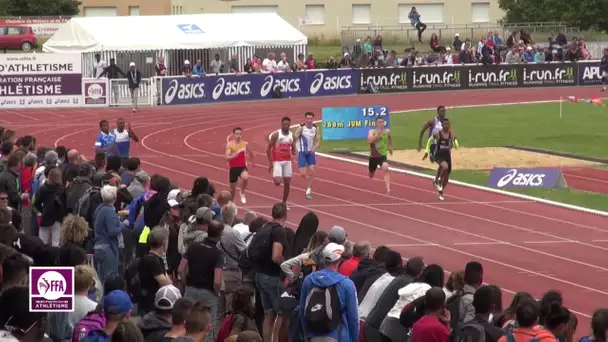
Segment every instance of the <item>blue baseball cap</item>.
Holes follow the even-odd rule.
[[[132,310],[133,306],[130,296],[125,291],[119,290],[115,290],[108,293],[104,298],[103,306],[106,314],[121,314],[126,313]]]

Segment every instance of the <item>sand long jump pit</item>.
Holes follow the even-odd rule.
[[[487,148],[461,148],[452,150],[452,161],[454,169],[469,170],[489,170],[495,167],[527,167],[531,168],[542,167],[598,167],[604,164],[596,162],[544,153],[527,151],[512,148],[500,147],[491,147]],[[430,163],[428,159],[422,160],[424,152],[419,152],[415,150],[396,150],[391,158],[390,155],[388,160],[421,168],[434,169],[437,167]],[[368,155],[368,153],[356,153],[362,155]]]

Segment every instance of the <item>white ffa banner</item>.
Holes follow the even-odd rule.
[[[82,66],[80,54],[32,54],[6,54],[0,55],[0,108],[74,107],[81,106],[83,101],[82,90]]]

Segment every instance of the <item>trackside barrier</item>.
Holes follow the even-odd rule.
[[[373,84],[374,92],[391,93],[422,92],[440,90],[488,89],[515,88],[601,85],[601,75],[598,61],[587,61],[583,62],[568,62],[533,64],[473,65],[452,65],[384,68],[323,70],[316,70],[286,73],[236,74],[224,74],[195,77],[173,76],[152,78],[151,88],[156,90],[151,99],[152,105],[179,105],[294,97],[313,97],[329,95],[345,95],[370,92],[368,86]]]

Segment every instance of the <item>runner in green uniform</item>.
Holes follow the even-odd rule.
[[[377,169],[381,168],[384,174],[384,180],[386,188],[386,192],[389,196],[391,194],[390,185],[390,181],[389,166],[387,162],[387,152],[392,156],[393,153],[392,140],[389,130],[384,128],[385,123],[382,118],[376,118],[376,128],[369,131],[368,136],[368,141],[370,144],[370,154],[368,167],[369,173],[369,177],[373,178]]]

